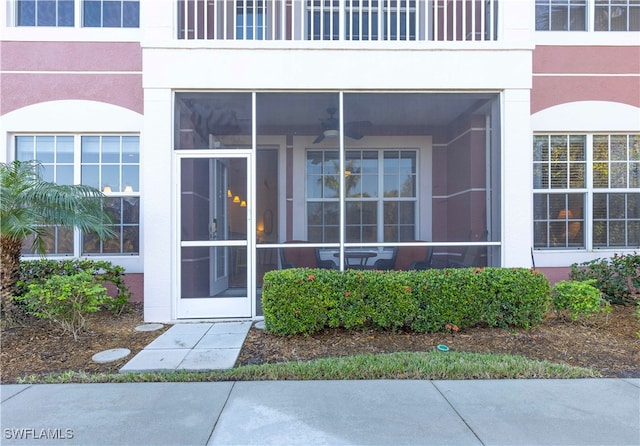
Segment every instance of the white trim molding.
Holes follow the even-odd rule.
[[[604,101],[578,101],[563,104],[544,109],[531,116],[531,127],[534,132],[557,132],[587,131],[591,133],[600,131],[613,132],[627,132],[640,130],[640,108],[627,104]]]
[[[119,106],[102,102],[83,100],[58,100],[38,103],[20,108],[3,115],[0,127],[0,134],[6,137],[8,133],[18,133],[22,132],[39,133],[45,132],[56,133],[78,133],[91,132],[108,133],[112,132],[125,133],[129,132],[141,133],[143,125],[143,115],[129,109]]]

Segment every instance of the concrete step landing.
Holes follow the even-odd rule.
[[[185,323],[176,324],[162,334],[136,355],[120,369],[120,373],[147,372],[178,370],[198,371],[230,369],[234,366],[252,322],[248,321],[244,322]]]

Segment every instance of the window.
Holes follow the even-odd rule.
[[[593,247],[640,247],[640,135],[593,135],[593,184],[594,188],[593,233]]]
[[[640,135],[535,135],[533,143],[534,219],[534,244],[537,249],[560,248],[604,248],[611,247],[636,248],[640,246]],[[586,239],[587,229],[592,235],[590,240]],[[584,216],[591,216],[590,221]]]
[[[81,136],[81,169],[82,183],[102,190],[107,197],[104,203],[114,223],[112,230],[116,233],[116,237],[101,241],[94,235],[84,235],[82,254],[126,254],[139,252],[139,197],[130,195],[139,190],[139,136]]]
[[[540,248],[551,248],[584,247],[584,198],[586,190],[585,168],[586,164],[585,135],[544,135],[534,137],[534,189],[548,191],[544,193],[535,193],[534,198],[534,219],[535,247]]]
[[[83,0],[83,27],[139,28],[139,0]]]
[[[307,171],[307,185],[306,189],[307,205],[307,227],[308,239],[314,241],[334,241],[339,240],[339,156],[338,151],[314,151],[307,151],[306,167]]]
[[[40,136],[16,136],[16,159],[20,161],[37,160],[42,164],[41,174],[44,180],[61,184],[74,184],[74,142],[72,136],[61,136],[44,135]],[[47,253],[57,255],[74,255],[74,230],[67,228],[52,227],[45,241],[47,248]],[[29,239],[24,242],[27,249],[31,247],[33,239]]]
[[[640,0],[595,0],[595,19],[594,27],[596,31],[640,31]]]
[[[82,0],[82,26],[89,27],[138,28],[140,11],[139,0]],[[40,26],[75,27],[75,0],[16,0],[16,26]]]
[[[43,165],[43,179],[60,184],[85,184],[102,190],[105,195],[104,205],[108,210],[113,222],[112,229],[117,236],[110,239],[102,241],[92,234],[77,234],[71,229],[53,227],[47,241],[47,254],[64,255],[80,255],[117,254],[134,255],[139,253],[139,137],[124,135],[26,135],[16,137],[16,159],[21,160],[37,160]],[[27,240],[23,253],[28,255],[32,240]]]
[[[346,242],[353,243],[389,242],[414,240],[416,236],[417,184],[416,150],[346,150],[345,155],[345,232]],[[307,233],[309,241],[320,242],[333,241],[339,238],[339,195],[340,188],[339,155],[337,150],[308,150],[307,155],[307,185],[306,189],[307,213]]]
[[[236,3],[236,39],[241,40],[264,40],[264,35],[265,22],[266,14],[264,1],[241,0]]]
[[[16,11],[17,14],[16,19],[17,26],[33,26],[70,27],[74,27],[74,0],[17,0]]]
[[[535,7],[535,29],[538,31],[585,31],[587,23],[587,0],[536,0]]]

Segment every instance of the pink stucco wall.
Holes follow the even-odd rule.
[[[128,287],[131,294],[130,302],[144,302],[144,288],[143,284],[144,280],[144,273],[128,273],[124,275],[124,282]],[[110,295],[114,297],[117,296],[117,288],[113,284],[109,282],[105,282],[104,285]]]
[[[142,51],[139,43],[129,42],[6,42],[1,42],[2,56],[2,69],[8,71],[24,70],[29,71],[142,71]]]
[[[604,101],[617,102],[640,107],[640,83],[638,77],[640,70],[640,46],[613,47],[571,46],[537,46],[533,54],[533,74],[531,102],[531,114],[559,104],[578,101]]]
[[[486,228],[485,175],[485,122],[483,116],[466,116],[451,124],[446,130],[446,139],[443,134],[438,136],[432,157],[433,165],[432,190],[434,197],[432,204],[433,217],[432,224],[433,241],[468,241],[471,233],[483,233]]]
[[[546,276],[552,286],[556,283],[562,280],[569,280],[570,267],[540,267],[535,269],[540,272]]]
[[[617,102],[640,107],[640,82],[638,77],[598,77],[594,76],[586,77],[534,77],[531,101],[531,114],[547,108],[560,104],[578,101],[604,101]]]
[[[573,73],[596,74],[640,74],[640,46],[618,46],[614,47],[606,46],[536,46],[533,55],[533,73],[558,73],[569,74]]]
[[[484,124],[482,117],[472,116],[454,123],[454,137],[447,148],[448,164],[448,200],[447,211],[448,229],[447,240],[468,240],[471,232],[476,231],[482,232],[485,228],[486,217],[485,206],[485,157],[486,153]]]
[[[73,74],[3,74],[0,89],[2,103],[0,107],[0,113],[3,114],[33,104],[56,100],[66,100],[70,99],[98,101],[120,106],[141,113],[143,112],[142,74],[91,74],[75,73]]]
[[[2,99],[0,106],[0,114],[4,114],[22,107],[46,101],[69,99],[80,99],[98,101],[121,106],[139,113],[143,113],[142,62],[142,53],[139,43],[77,42],[0,42],[0,63],[3,71],[0,92]]]
[[[134,302],[144,302],[144,273],[127,273],[125,276],[125,281],[129,288],[132,294],[131,301]]]

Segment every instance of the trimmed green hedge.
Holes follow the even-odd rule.
[[[550,285],[545,276],[535,271],[521,268],[474,268],[414,271],[330,270],[322,269],[295,268],[267,272],[264,277],[262,301],[266,329],[275,334],[284,335],[302,333],[310,334],[328,327],[334,328],[395,330],[410,329],[419,332],[444,331],[446,323],[462,328],[484,323],[490,326],[505,327],[511,326],[529,328],[542,322],[548,308],[550,297]]]

